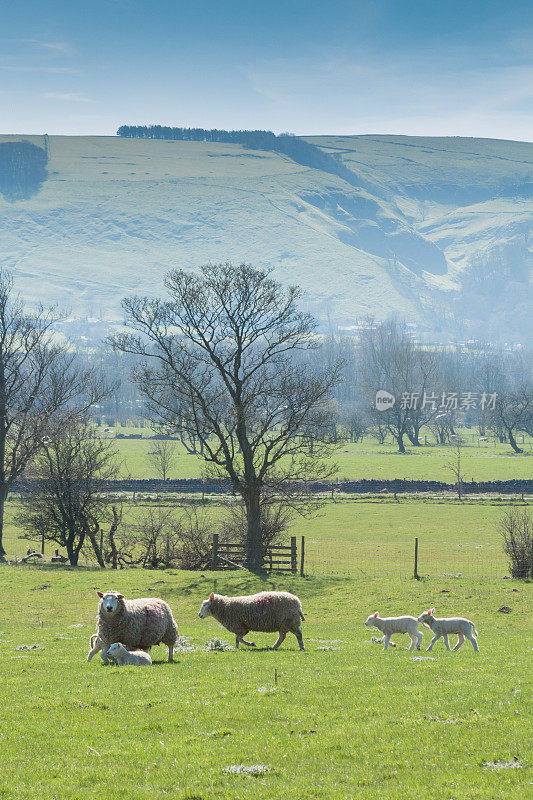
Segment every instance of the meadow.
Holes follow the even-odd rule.
[[[0,796],[4,800],[70,800],[74,798],[179,798],[183,800],[255,798],[408,798],[510,800],[526,797],[533,779],[530,740],[530,636],[531,584],[489,578],[451,581],[368,577],[251,577],[240,574],[128,571],[106,576],[97,570],[2,566],[0,572],[3,603],[0,612],[1,745]],[[96,589],[113,585],[129,596],[159,595],[172,606],[183,638],[174,664],[165,663],[166,648],[153,649],[153,668],[105,667],[96,658],[88,665],[85,660],[96,611]],[[200,620],[196,612],[211,590],[232,595],[282,587],[300,595],[306,617],[303,629],[306,652],[299,653],[295,638],[288,637],[279,652],[270,650],[276,635],[254,634],[257,650],[210,651],[205,645],[216,636],[232,646],[232,637],[212,619]],[[480,653],[475,654],[467,642],[459,652],[449,654],[439,642],[431,654],[407,652],[405,637],[397,637],[398,646],[383,653],[363,624],[369,612],[417,614],[434,604],[442,615],[459,613],[473,619],[479,632]],[[504,605],[512,608],[509,616],[497,610]],[[431,638],[425,631],[423,650]]]
[[[0,565],[0,703],[0,800],[134,799],[223,800],[373,799],[520,800],[531,791],[533,776],[530,733],[532,581],[509,581],[497,524],[510,504],[523,504],[519,497],[469,496],[463,503],[451,495],[392,495],[342,496],[326,500],[318,517],[296,519],[290,533],[306,540],[305,577],[279,572],[256,577],[243,572],[203,572],[128,570],[110,573],[95,568],[89,554],[79,569],[49,565]],[[166,663],[166,648],[153,648],[153,668],[103,667],[98,657],[85,663],[97,607],[96,589],[116,588],[128,596],[161,596],[172,605],[181,637],[174,664]],[[198,608],[211,591],[227,594],[251,593],[261,589],[288,589],[301,597],[305,614],[303,654],[290,634],[278,652],[270,649],[276,634],[253,634],[258,648],[233,650],[233,637],[212,619],[199,620]],[[456,653],[447,653],[441,641],[426,655],[431,635],[425,628],[422,652],[408,652],[408,637],[396,636],[397,647],[385,651],[370,638],[380,632],[363,627],[366,616],[378,609],[382,615],[417,614],[434,605],[440,615],[463,615],[473,620],[479,633],[479,654],[467,643]],[[438,448],[430,455],[396,456],[387,445],[369,457],[363,445],[347,445],[352,463],[365,465],[365,477],[375,476],[379,465],[388,470],[387,458],[420,477],[435,477],[418,464],[439,464],[450,458],[451,448]],[[140,471],[154,440],[116,440],[132,474]],[[7,508],[6,547],[11,558],[23,554],[28,544],[13,521],[18,502],[14,497]],[[130,522],[154,503],[176,503],[176,497],[126,499],[125,516]],[[200,512],[215,521],[224,510],[219,498],[209,495]],[[497,447],[493,458],[489,478],[502,477],[508,459]],[[419,538],[419,580],[412,579],[414,537]],[[182,453],[178,475],[200,460]],[[509,457],[515,478],[517,465],[530,465],[531,456]],[[472,464],[485,463],[472,442]]]
[[[370,436],[358,443],[343,442],[332,460],[339,466],[335,478],[355,480],[366,478],[393,479],[397,478],[437,480],[452,483],[454,479],[450,470],[445,465],[455,458],[455,448],[448,446],[430,444],[417,448],[408,446],[406,455],[399,454],[394,444],[389,441],[382,445]],[[468,481],[503,480],[530,478],[533,474],[533,439],[519,435],[519,444],[525,451],[521,454],[515,454],[508,444],[491,441],[481,442],[474,431],[461,432],[466,441],[461,454],[464,479]],[[116,439],[115,444],[121,464],[121,477],[132,475],[139,478],[157,478],[157,472],[148,455],[157,445],[157,441],[147,438],[151,432],[149,428],[117,427],[112,432],[127,434],[133,433],[143,435],[142,439]],[[168,477],[175,478],[198,478],[202,476],[203,460],[195,455],[189,454],[180,443],[176,441],[176,459]]]

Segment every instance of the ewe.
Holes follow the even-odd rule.
[[[453,650],[458,650],[464,642],[465,637],[470,641],[474,649],[477,653],[479,649],[476,637],[478,633],[473,623],[467,619],[458,617],[450,618],[438,618],[434,617],[435,607],[418,616],[418,621],[423,623],[427,627],[431,629],[434,635],[427,650],[430,651],[438,639],[442,637],[448,651],[450,651],[448,636],[450,634],[458,634],[458,640]]]
[[[111,590],[104,594],[98,591],[97,593],[100,598],[97,620],[97,633],[91,637],[91,649],[87,658],[88,662],[100,649],[103,662],[108,663],[106,652],[113,643],[122,642],[128,650],[149,648],[162,642],[168,646],[168,662],[173,661],[173,648],[178,636],[178,629],[170,608],[166,602],[158,598],[125,599],[123,595]]]
[[[418,631],[418,622],[414,617],[410,616],[393,617],[381,618],[376,610],[374,614],[369,616],[364,624],[368,627],[374,626],[384,633],[383,641],[384,643],[384,650],[386,650],[390,641],[391,637],[394,633],[408,633],[411,640],[410,650],[419,649],[424,635]]]
[[[222,625],[236,636],[236,649],[240,642],[249,646],[256,646],[253,642],[246,641],[243,637],[251,631],[278,632],[278,638],[272,649],[277,649],[286,637],[287,632],[292,632],[297,638],[300,650],[304,650],[300,621],[305,619],[303,614],[300,600],[294,595],[287,592],[262,592],[256,595],[229,597],[211,593],[210,597],[203,602],[199,614],[200,619],[211,615]]]

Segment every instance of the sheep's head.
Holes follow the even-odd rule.
[[[212,602],[214,599],[214,593],[212,592],[209,598],[203,602],[201,608],[199,612],[199,617],[202,619],[212,614],[211,607]]]
[[[422,613],[418,618],[418,622],[422,623],[430,628],[431,626],[431,621],[434,617],[435,607],[427,611]]]
[[[379,613],[377,610],[375,613],[370,615],[365,622],[365,626],[374,626],[376,621],[379,617]]]
[[[121,652],[127,650],[122,643],[113,643],[108,649],[106,655],[113,659]]]
[[[101,599],[100,608],[106,615],[114,615],[122,604],[125,596],[114,591],[109,591],[104,594],[97,590],[97,594]]]

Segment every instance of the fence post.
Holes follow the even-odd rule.
[[[413,577],[419,581],[420,577],[418,573],[418,538],[415,538],[414,560],[414,573]]]
[[[213,536],[212,546],[211,565],[211,569],[215,570],[217,562],[218,556],[219,535],[215,533]]]
[[[292,535],[291,540],[291,571],[296,574],[297,571],[297,550],[296,537]]]
[[[301,536],[301,548],[300,569],[300,576],[303,577],[304,575],[304,570],[305,548],[305,536]],[[533,566],[532,564],[532,568],[533,570]]]

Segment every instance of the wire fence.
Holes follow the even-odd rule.
[[[415,539],[400,542],[380,541],[367,541],[339,542],[334,540],[315,542],[310,538],[305,539],[305,575],[342,576],[365,575],[369,577],[392,576],[406,578],[415,575]],[[508,561],[500,546],[492,542],[484,544],[468,543],[426,542],[420,537],[418,544],[416,571],[420,577],[447,578],[503,577],[508,574]]]

